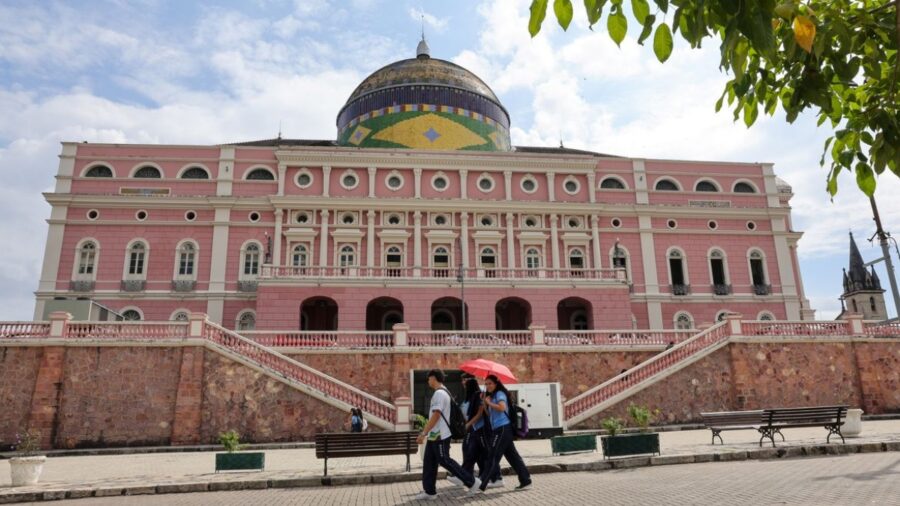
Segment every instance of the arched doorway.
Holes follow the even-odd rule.
[[[468,329],[468,307],[466,304],[466,326],[462,325],[462,303],[459,298],[451,297],[445,297],[434,301],[431,307],[431,329],[439,331]]]
[[[392,330],[394,325],[404,321],[403,305],[399,300],[389,297],[379,297],[369,302],[366,309],[366,330],[371,331],[385,331]]]
[[[338,330],[338,305],[333,299],[326,297],[312,297],[304,301],[301,306],[300,313],[300,330],[317,331],[334,331]]]
[[[498,301],[495,306],[495,312],[496,330],[527,330],[531,323],[531,307],[529,303],[523,299],[515,297],[510,297]]]
[[[577,297],[570,297],[560,301],[557,306],[558,328],[561,330],[593,330],[592,307],[590,302],[584,299]]]

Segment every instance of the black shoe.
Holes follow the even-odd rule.
[[[532,482],[530,481],[526,483],[522,483],[517,486],[516,486],[514,490],[518,491],[529,490],[532,488]]]

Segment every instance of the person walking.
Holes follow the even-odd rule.
[[[488,442],[490,438],[490,430],[489,425],[485,424],[485,413],[481,396],[481,389],[475,377],[468,376],[464,382],[465,396],[466,400],[461,406],[466,417],[466,434],[463,444],[463,461],[461,465],[467,471],[473,474],[476,463],[480,475],[485,471],[488,461]],[[499,467],[491,477],[487,488],[504,487]],[[453,476],[448,476],[447,480],[457,485],[462,485],[461,481]]]
[[[351,408],[351,419],[350,417],[351,432],[362,432],[363,428],[363,419],[361,411],[359,408]]]
[[[469,495],[477,493],[481,484],[481,480],[465,470],[450,455],[451,432],[449,426],[449,419],[451,415],[451,397],[444,385],[444,375],[442,371],[437,369],[432,369],[427,374],[428,385],[434,390],[430,406],[430,416],[422,432],[417,438],[418,445],[425,442],[426,446],[423,465],[422,478],[423,491],[416,496],[415,500],[437,500],[436,483],[438,466],[442,466],[452,475],[458,478],[468,490]]]
[[[483,493],[487,487],[487,478],[499,471],[500,460],[505,457],[518,476],[519,484],[515,490],[526,490],[531,488],[532,482],[529,471],[514,445],[514,428],[511,423],[508,409],[515,409],[509,405],[509,392],[496,375],[488,375],[485,380],[486,392],[483,399],[484,407],[488,414],[492,431],[490,443],[489,460],[487,467],[480,476],[482,482],[480,488]]]

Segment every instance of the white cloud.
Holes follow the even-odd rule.
[[[439,18],[427,12],[421,8],[408,8],[408,14],[410,18],[417,22],[423,21],[430,28],[439,33],[443,32],[447,26],[449,21],[447,18]]]

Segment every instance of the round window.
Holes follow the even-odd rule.
[[[194,221],[196,218],[196,212],[194,211],[187,211],[185,214],[185,219],[188,221]]]
[[[671,229],[673,229],[677,228],[677,224],[676,220],[672,219],[671,219],[667,221],[667,227]]]
[[[533,228],[537,226],[537,222],[534,217],[529,217],[525,219],[525,223],[526,227]]]
[[[478,186],[482,191],[487,192],[492,190],[494,186],[493,180],[489,176],[485,176],[478,181]]]
[[[613,218],[611,221],[611,223],[612,227],[616,228],[620,228],[622,224],[621,220],[618,218]]]
[[[391,225],[399,225],[401,220],[399,216],[397,215],[391,215],[388,219],[388,223]]]
[[[447,221],[446,217],[442,215],[435,216],[434,223],[437,225],[441,226],[445,225]]]
[[[248,217],[251,222],[258,222],[260,219],[260,214],[257,212],[251,212]]]
[[[342,215],[342,223],[345,224],[352,224],[355,222],[355,218],[353,214],[349,213]]]
[[[296,215],[295,219],[297,223],[304,224],[309,222],[309,216],[306,212],[301,212]]]
[[[432,185],[436,190],[441,191],[445,190],[448,185],[447,179],[443,176],[438,176],[432,179]]]
[[[95,209],[92,209],[88,211],[86,215],[88,219],[92,221],[97,219],[99,216],[99,211]]]
[[[395,190],[401,188],[403,183],[402,178],[397,175],[392,175],[388,177],[387,182],[388,187]]]
[[[580,224],[579,220],[575,218],[571,218],[568,220],[568,224],[569,228],[578,228]]]
[[[578,192],[579,188],[579,187],[578,183],[574,180],[567,180],[564,184],[564,188],[567,193],[573,194]]]
[[[351,189],[355,188],[358,182],[357,177],[353,174],[347,174],[342,177],[341,181],[343,186],[347,189]]]
[[[493,221],[491,217],[489,216],[486,216],[482,217],[480,222],[482,226],[484,226],[488,227],[493,225]]]
[[[302,172],[298,174],[296,181],[298,186],[302,188],[305,188],[311,185],[312,181],[312,175],[306,172]]]
[[[136,212],[136,219],[140,221],[143,221],[147,219],[148,215],[147,211],[143,210],[140,210]]]
[[[748,221],[746,225],[747,229],[751,231],[755,230],[756,229],[756,225],[755,222],[751,221]]]
[[[528,193],[533,193],[536,189],[536,182],[532,179],[524,179],[521,184],[522,190]]]
[[[712,230],[718,229],[717,228],[717,222],[713,220],[710,220],[708,223],[708,228]]]

